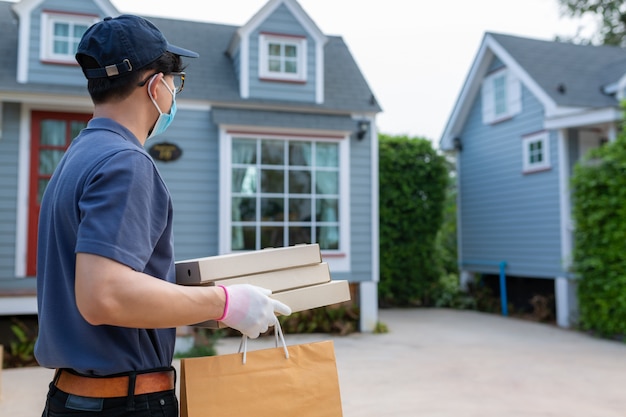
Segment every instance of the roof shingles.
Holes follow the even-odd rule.
[[[608,46],[580,45],[569,43],[548,41],[524,38],[509,35],[489,33],[520,65],[559,106],[592,107],[603,107],[617,105],[614,97],[603,93],[602,88],[607,85],[617,81],[626,71],[626,50],[620,47]]]

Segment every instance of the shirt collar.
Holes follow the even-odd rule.
[[[125,140],[132,143],[141,148],[144,146],[141,143],[131,131],[121,124],[112,119],[108,118],[93,118],[88,122],[87,129],[93,129],[108,130],[119,135]]]

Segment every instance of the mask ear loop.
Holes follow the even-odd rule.
[[[159,112],[159,114],[164,114],[161,110],[153,96],[152,97],[151,91],[152,83],[153,83],[155,79],[159,74],[155,74],[150,80],[148,83],[148,92],[149,96],[153,103],[156,107]],[[165,81],[163,76],[161,80],[165,86],[172,96],[172,102],[174,102],[176,95],[176,90],[174,87],[173,91]]]
[[[159,112],[159,114],[163,114],[163,113],[158,105],[151,92],[152,86],[153,83],[155,79],[159,74],[155,74],[150,80],[148,83],[148,94],[151,100]]]

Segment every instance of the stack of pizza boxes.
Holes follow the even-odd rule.
[[[347,280],[332,280],[327,262],[322,262],[319,244],[303,244],[278,248],[269,248],[257,251],[236,253],[185,260],[176,262],[176,282],[181,285],[207,286],[222,285],[226,287],[237,284],[252,284],[272,291],[271,297],[289,306],[295,312],[326,306],[350,300],[349,286]],[[211,328],[217,328],[225,326],[220,322],[207,321],[196,325]]]

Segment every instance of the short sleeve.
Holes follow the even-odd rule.
[[[123,150],[105,159],[89,177],[79,199],[79,209],[80,219],[77,237],[76,252],[92,253],[112,259],[139,271],[143,271],[152,255],[167,226],[171,211],[170,195],[153,162],[148,156],[135,150]]]

